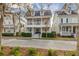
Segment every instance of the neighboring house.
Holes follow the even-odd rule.
[[[10,33],[14,33],[14,27],[13,18],[13,14],[9,13],[5,13],[3,16],[3,25],[4,29],[3,27],[3,32],[5,32],[8,33],[6,32]]]
[[[60,36],[72,36],[73,34],[77,34],[78,31],[79,29],[79,16],[78,16],[78,13],[75,11],[67,9],[68,8],[68,5],[66,5],[64,6],[64,9],[61,10],[61,11],[56,11],[56,14],[55,14],[56,15],[53,22],[53,25],[54,27],[53,27],[53,31],[56,31],[57,32],[57,34],[60,34]],[[66,8],[66,9],[65,9]]]
[[[24,29],[26,25],[26,19],[22,17],[19,18],[19,16],[15,14],[7,12],[8,13],[5,12],[3,16],[3,28],[4,26],[3,31],[4,32],[10,33],[19,32],[20,29],[21,32],[26,31]]]

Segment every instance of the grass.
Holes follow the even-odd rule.
[[[54,38],[44,38],[44,37],[41,39],[48,40],[67,40],[71,41],[72,40],[76,40],[72,37],[58,37],[58,36]]]
[[[77,56],[77,52],[79,51],[66,51],[64,55],[67,56]]]
[[[69,40],[69,41],[73,40],[71,41],[76,40],[75,38],[71,37],[65,37],[55,36],[57,37],[52,37],[48,38],[47,36],[47,38],[43,37],[39,39],[48,40]],[[5,38],[9,39],[7,38],[11,39],[9,38],[13,39],[14,38],[19,39],[20,38],[28,40],[33,38],[29,37],[17,37],[19,36],[13,37],[15,36],[7,37],[3,36],[4,40]],[[79,36],[78,39],[79,41]]]

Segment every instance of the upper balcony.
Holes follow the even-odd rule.
[[[46,25],[43,21],[43,23],[39,22],[28,22],[27,25],[27,27],[50,27],[50,24],[48,22]]]
[[[79,23],[61,23],[58,25],[63,26],[79,26]]]
[[[67,26],[70,25],[68,26],[73,25],[75,25],[73,26],[78,25],[79,25],[79,20],[77,16],[73,17],[72,16],[70,17],[66,17],[58,19],[61,21],[59,21],[60,23],[58,24],[62,25]]]

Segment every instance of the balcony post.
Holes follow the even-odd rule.
[[[40,39],[42,36],[42,26],[41,29],[41,34]]]
[[[32,38],[34,33],[34,28],[32,26]]]
[[[73,26],[71,26],[71,31],[73,34]]]

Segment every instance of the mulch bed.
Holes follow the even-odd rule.
[[[2,47],[2,51],[4,55],[5,56],[11,56],[11,52],[13,48],[13,47],[4,46]],[[48,50],[46,49],[36,48],[37,57],[38,55],[41,56],[48,56]],[[21,56],[29,56],[29,53],[28,48],[30,47],[25,48],[27,47],[20,47],[19,52],[20,50]],[[64,56],[64,55],[66,51],[62,50],[55,50],[55,55],[58,56]],[[52,54],[53,56],[53,51]]]

